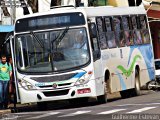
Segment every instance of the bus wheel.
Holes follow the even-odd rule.
[[[37,106],[38,110],[46,110],[47,108],[47,103],[45,102],[37,102]]]
[[[97,99],[98,103],[102,104],[107,102],[107,82],[105,80],[104,89],[104,95],[97,96]]]
[[[135,88],[133,90],[134,96],[139,96],[141,94],[140,85],[140,78],[138,70],[135,70]]]

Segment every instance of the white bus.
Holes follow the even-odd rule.
[[[17,97],[18,102],[25,103],[33,103],[37,102],[39,106],[44,106],[46,101],[69,100],[72,104],[78,100],[87,102],[88,98],[95,97],[99,102],[104,103],[107,101],[107,93],[113,93],[119,91],[123,98],[131,96],[140,95],[141,87],[145,86],[148,81],[155,79],[154,68],[154,62],[151,38],[147,20],[146,12],[143,7],[87,7],[79,8],[70,7],[66,8],[59,8],[53,9],[45,13],[39,13],[25,16],[16,20],[14,35],[14,39],[10,40],[15,78]]]

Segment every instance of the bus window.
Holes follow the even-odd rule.
[[[142,39],[140,31],[138,28],[139,28],[139,22],[137,16],[131,16],[131,25],[133,36],[132,34],[133,38],[134,44],[142,44]]]
[[[128,46],[133,45],[133,35],[131,30],[131,26],[130,22],[131,24],[129,16],[122,16],[122,24],[124,32],[124,35],[125,41]]]
[[[99,35],[100,45],[101,49],[106,49],[107,47],[106,38],[105,33],[99,33]]]
[[[147,27],[147,25],[146,18],[147,20],[146,16],[142,15],[140,16],[139,17],[140,24],[142,39],[144,44],[151,42],[150,41],[149,31]]]
[[[132,29],[137,29],[137,23],[136,16],[131,16],[131,21]]]
[[[124,33],[122,29],[122,21],[121,17],[114,17],[113,20],[114,29],[115,33],[116,42],[119,47],[121,47],[125,46],[125,42]]]
[[[129,30],[129,17],[125,16],[122,17],[122,24],[123,22],[122,26],[123,24],[123,29],[125,30]]]
[[[141,29],[147,29],[146,18],[144,15],[143,16],[139,16],[139,18]]]
[[[105,19],[105,23],[106,31],[112,31],[112,29],[111,18],[103,18]]]
[[[112,32],[108,32],[106,33],[108,46],[110,48],[115,48],[117,46],[116,43],[114,31],[110,31]]]
[[[126,42],[128,46],[135,44],[134,43],[133,39],[133,35],[132,31],[124,31]]]
[[[96,19],[98,31],[100,33],[104,32],[103,24],[103,20],[102,17],[99,17]]]
[[[142,37],[140,31],[141,30],[136,29],[138,30],[133,30],[134,45],[135,44],[142,44]]]
[[[149,30],[147,29],[143,29],[142,31],[141,29],[142,39],[144,44],[151,42],[150,41]]]
[[[116,45],[115,36],[112,26],[112,18],[110,17],[106,17],[104,18],[105,24],[106,34],[108,47],[110,48],[114,48],[118,45]]]
[[[97,17],[96,19],[98,32],[98,36],[100,44],[101,49],[106,49],[107,47],[107,43],[105,34],[104,29],[103,25],[104,27],[103,18],[101,17]]]

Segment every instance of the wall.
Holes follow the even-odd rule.
[[[154,55],[155,59],[160,59],[160,22],[156,21],[158,22],[150,22],[150,28],[152,36],[152,40],[153,44]]]

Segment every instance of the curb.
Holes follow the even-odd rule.
[[[0,115],[7,114],[7,113],[11,113],[11,109],[6,109],[4,110],[0,110]]]

